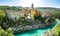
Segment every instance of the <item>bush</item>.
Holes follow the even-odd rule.
[[[56,21],[56,18],[54,17],[49,17],[51,18],[47,18],[45,21],[45,23],[52,23]]]
[[[8,28],[7,31],[3,30],[1,26],[0,27],[0,36],[14,36],[12,32],[11,33],[12,29],[10,28]]]

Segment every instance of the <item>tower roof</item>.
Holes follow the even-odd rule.
[[[31,8],[34,8],[34,6],[32,2]]]
[[[32,2],[32,6],[35,6],[33,4]]]

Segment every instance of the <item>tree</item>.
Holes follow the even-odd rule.
[[[50,18],[46,18],[45,23],[52,23],[56,21],[56,18],[54,17],[48,17]]]
[[[34,15],[34,19],[37,20],[41,20],[42,18],[41,13],[40,12],[36,10],[35,14]]]
[[[10,28],[7,29],[7,31],[3,30],[1,26],[0,27],[0,36],[14,36],[12,32],[12,29]]]
[[[6,31],[9,33],[12,33],[12,29],[10,28],[9,27]]]

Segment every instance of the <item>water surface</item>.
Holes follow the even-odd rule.
[[[16,36],[37,36],[35,35],[41,36],[48,30],[52,29],[55,25],[50,25],[52,26],[47,26],[46,28],[38,29],[29,31],[21,32],[14,35]],[[60,21],[57,20],[57,24],[60,23]]]

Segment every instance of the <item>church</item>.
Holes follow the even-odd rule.
[[[32,9],[28,8],[30,9],[24,8],[23,8],[20,10],[6,10],[6,14],[9,19],[14,20],[19,20],[21,18],[30,19],[34,20],[34,16],[36,16],[41,15],[41,11],[40,13],[39,11],[34,9],[34,5],[32,3],[31,8]]]

